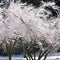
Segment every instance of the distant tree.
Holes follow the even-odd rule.
[[[27,4],[32,4],[32,5],[37,7],[40,6],[41,2],[41,0],[21,0],[22,4],[23,3],[27,2]]]
[[[60,0],[56,1],[55,0],[56,5],[60,7]]]
[[[58,52],[60,52],[60,46],[57,51]]]
[[[1,2],[1,0],[0,0],[0,4]]]
[[[54,1],[52,0],[42,0],[45,2]]]

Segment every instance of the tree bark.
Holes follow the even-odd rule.
[[[11,54],[9,54],[9,60],[11,60]]]

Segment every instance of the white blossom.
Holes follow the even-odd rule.
[[[14,3],[12,1],[8,9],[3,9],[3,13],[5,14],[5,19],[3,16],[2,12],[0,12],[0,18],[1,16],[0,21],[0,40],[4,40],[2,39],[6,37],[7,38],[23,37],[27,40],[30,40],[32,38],[36,38],[34,37],[39,38],[38,41],[40,40],[44,40],[48,43],[52,45],[53,47],[58,46],[60,46],[60,18],[58,17],[56,18],[52,17],[48,19],[46,18],[50,15],[48,14],[52,14],[50,11],[46,10],[45,11],[45,6],[51,6],[55,9],[59,9],[58,8],[55,4],[50,2],[48,3],[44,3],[41,7],[37,8],[33,8],[35,7],[31,5],[27,6],[25,6],[25,4],[20,3],[20,4]],[[46,11],[47,14],[45,14]],[[0,9],[1,11],[1,7]]]

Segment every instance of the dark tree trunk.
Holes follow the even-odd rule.
[[[11,54],[9,54],[9,60],[11,60]]]

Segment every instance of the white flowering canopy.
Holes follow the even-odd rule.
[[[8,38],[19,37],[23,37],[28,41],[32,38],[39,38],[39,40],[37,41],[44,40],[48,43],[52,45],[54,47],[59,46],[60,44],[60,17],[59,16],[56,18],[52,17],[48,19],[47,17],[51,14],[51,11],[45,9],[45,6],[51,6],[55,9],[59,9],[57,8],[59,7],[55,6],[55,3],[50,3],[52,2],[46,3],[44,3],[41,7],[37,8],[33,8],[35,7],[31,5],[27,6],[26,5],[21,3],[19,4],[11,2],[11,3],[8,9],[2,8],[4,9],[0,8],[1,12],[0,10],[0,40],[2,41],[5,37]]]

